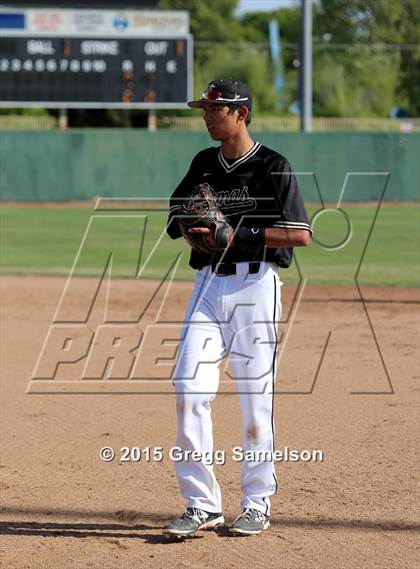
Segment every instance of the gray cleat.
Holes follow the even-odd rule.
[[[176,519],[163,529],[164,535],[179,537],[191,536],[197,531],[201,529],[213,529],[223,524],[225,520],[222,513],[215,513],[207,512],[198,508],[187,508],[180,518]]]
[[[232,534],[245,535],[258,535],[264,530],[268,529],[270,525],[268,516],[255,509],[247,508],[242,510],[241,514],[234,520],[228,531]]]

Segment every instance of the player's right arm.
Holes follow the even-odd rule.
[[[179,214],[183,204],[184,199],[188,196],[194,187],[196,182],[196,167],[197,157],[195,157],[192,162],[188,171],[171,196],[169,206],[169,212],[166,231],[173,240],[183,236],[178,224],[177,215]]]
[[[182,236],[176,216],[179,212],[180,206],[179,201],[176,197],[172,196],[170,200],[169,211],[166,230],[168,234],[172,239],[176,239]]]

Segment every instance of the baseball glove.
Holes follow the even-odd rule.
[[[184,202],[180,212],[179,223],[180,228],[183,235],[192,247],[198,251],[203,252],[210,253],[220,249],[227,249],[229,242],[229,235],[231,227],[218,207],[216,199],[211,189],[208,184],[200,184],[195,188]],[[214,240],[214,246],[210,246],[206,239],[204,234],[196,233],[190,233],[189,229],[198,227],[207,228],[213,232]]]

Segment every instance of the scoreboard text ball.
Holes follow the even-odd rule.
[[[190,60],[190,47],[188,38],[145,38],[27,37],[0,37],[0,105],[38,105],[48,107],[139,107],[150,108],[183,106],[189,95],[188,87]]]

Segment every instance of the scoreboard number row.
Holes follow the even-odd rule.
[[[24,61],[15,58],[10,60],[4,58],[0,60],[0,72],[19,72],[23,71],[32,72],[55,72],[59,71],[64,72],[70,71],[75,73],[82,72],[88,73],[92,72],[97,73],[104,73],[107,69],[107,63],[103,60],[98,60],[86,59],[82,60],[74,59],[62,59],[58,60],[52,59],[44,60],[46,59],[25,59]],[[144,61],[144,71],[147,73],[153,73],[157,71],[157,62],[153,60]],[[123,60],[121,64],[121,70],[124,72],[129,72],[134,70],[134,62],[131,60]],[[165,63],[167,73],[177,73],[177,64],[176,60],[167,60]]]

